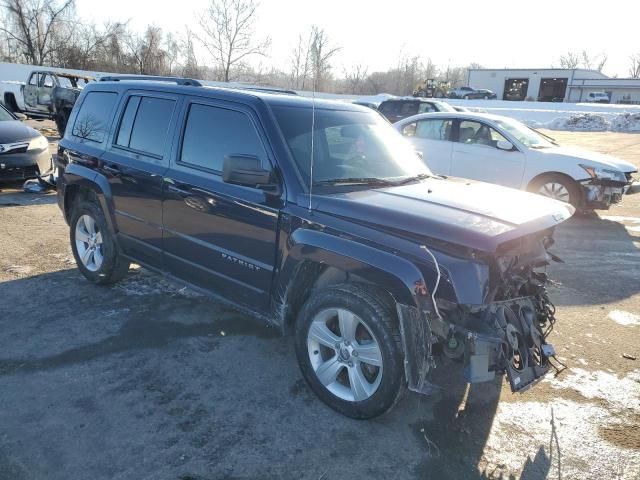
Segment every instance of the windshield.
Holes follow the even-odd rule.
[[[0,107],[0,121],[14,121],[15,119],[10,113],[1,106]]]
[[[549,148],[554,146],[551,142],[530,128],[523,124],[514,120],[499,119],[494,122],[514,137],[524,145],[529,148]]]
[[[354,183],[399,182],[432,174],[410,144],[387,122],[376,113],[363,112],[316,109],[315,114],[313,142],[313,184],[323,184],[328,182],[343,183]],[[273,110],[294,160],[306,184],[309,185],[311,173],[311,139],[312,109],[295,107],[274,107]]]

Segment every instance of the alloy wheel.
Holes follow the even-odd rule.
[[[313,319],[307,334],[307,347],[311,365],[318,379],[326,389],[342,400],[357,402],[367,400],[376,392],[381,382],[383,371],[382,351],[377,340],[365,322],[351,311],[341,308],[321,310]]]
[[[84,214],[77,219],[75,230],[75,243],[78,255],[84,267],[91,272],[95,272],[99,270],[102,265],[104,260],[103,251],[103,239],[95,220],[90,215]]]
[[[544,196],[567,203],[571,200],[569,191],[565,186],[560,183],[554,182],[550,182],[544,184],[539,188],[538,193]]]

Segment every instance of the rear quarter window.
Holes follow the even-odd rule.
[[[114,92],[96,92],[89,92],[83,101],[73,126],[72,135],[81,139],[99,143],[103,143],[107,135],[111,120],[114,107],[118,98],[118,94]]]

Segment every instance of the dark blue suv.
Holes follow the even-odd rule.
[[[75,106],[58,150],[59,204],[70,227],[71,246],[80,272],[95,284],[109,284],[124,278],[132,261],[199,289],[294,334],[297,356],[303,375],[318,396],[336,410],[355,418],[370,418],[391,409],[405,387],[424,393],[430,390],[431,371],[440,357],[462,359],[466,382],[481,382],[506,372],[514,392],[527,388],[547,372],[554,349],[545,340],[555,320],[553,306],[545,292],[546,274],[539,270],[555,257],[546,250],[552,245],[553,228],[573,214],[570,206],[532,194],[476,182],[435,176],[399,134],[376,112],[348,103],[314,100],[290,94],[203,86],[192,80],[113,77],[87,86]]]

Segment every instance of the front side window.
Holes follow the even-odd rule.
[[[111,92],[89,92],[85,98],[80,108],[73,127],[72,134],[77,137],[94,142],[101,143],[103,142],[107,134],[111,118],[111,113],[114,107],[118,97],[117,93]]]
[[[43,85],[43,87],[50,88],[52,88],[54,85],[52,76],[48,74],[44,76]]]
[[[33,73],[30,78],[28,84],[31,85],[37,85],[38,83],[38,75],[40,74],[34,73]]]
[[[116,144],[120,146],[155,156],[162,157],[169,126],[176,101],[170,99],[151,97],[131,96],[128,101],[116,139]]]
[[[313,184],[338,180],[365,179],[398,180],[419,175],[429,175],[430,171],[416,154],[411,145],[397,133],[389,123],[375,113],[321,109],[315,109],[313,144]],[[272,108],[291,154],[305,183],[309,184],[311,175],[311,138],[312,108],[306,108],[277,106]]]
[[[266,154],[258,134],[249,116],[239,111],[199,104],[194,104],[190,106],[184,133],[180,162],[216,171],[222,171],[225,156],[234,155],[243,155],[259,157],[264,163]]]
[[[467,144],[488,146],[490,147],[497,148],[497,143],[502,140],[507,140],[500,133],[486,124],[474,121],[465,121],[460,121],[459,136],[459,142]]]

